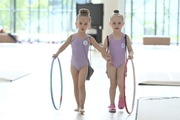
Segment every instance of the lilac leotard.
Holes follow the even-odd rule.
[[[78,71],[83,67],[87,65],[88,65],[87,54],[88,56],[89,44],[89,36],[87,36],[84,40],[80,39],[75,35],[73,35],[73,39],[74,38],[72,42],[72,52],[71,61],[71,65],[75,67]]]
[[[122,38],[119,40],[115,40],[111,34],[109,37],[109,52],[112,57],[112,64],[116,69],[118,68],[125,63],[125,34],[123,34]]]

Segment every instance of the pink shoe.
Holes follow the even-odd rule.
[[[124,98],[125,97],[121,97],[119,98],[118,107],[119,109],[123,109],[125,105]]]
[[[109,106],[109,112],[111,113],[115,113],[116,111],[115,105],[113,104]]]

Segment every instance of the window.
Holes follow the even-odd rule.
[[[145,35],[153,35],[170,36],[171,40],[171,44],[179,44],[179,13],[180,1],[178,0],[172,0],[174,1],[168,0],[126,0],[126,4],[125,11],[126,11],[125,16],[126,20],[125,29],[127,34],[131,35],[131,39],[133,43],[137,43],[142,42],[142,37]]]

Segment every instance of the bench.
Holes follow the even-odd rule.
[[[170,37],[166,36],[144,36],[143,39],[143,44],[146,45],[170,45]]]
[[[16,41],[10,37],[7,33],[0,33],[0,43],[16,43],[18,41]],[[16,36],[18,35],[11,35],[14,36],[15,39],[19,38]]]

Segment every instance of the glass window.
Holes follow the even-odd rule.
[[[153,35],[170,36],[171,38],[171,43],[178,43],[179,29],[179,13],[180,1],[178,0],[172,0],[174,1],[166,0],[126,0],[125,14],[126,20],[125,29],[126,33],[131,35],[131,39],[133,43],[136,43],[141,42],[142,44],[142,37],[145,35]]]
[[[4,28],[7,32],[14,33],[18,34],[20,36],[19,39],[20,41],[39,42],[61,42],[65,40],[66,40],[67,36],[76,30],[76,28],[74,24],[75,23],[76,15],[76,2],[79,3],[86,3],[91,1],[89,0],[1,0],[0,5],[0,29]]]

